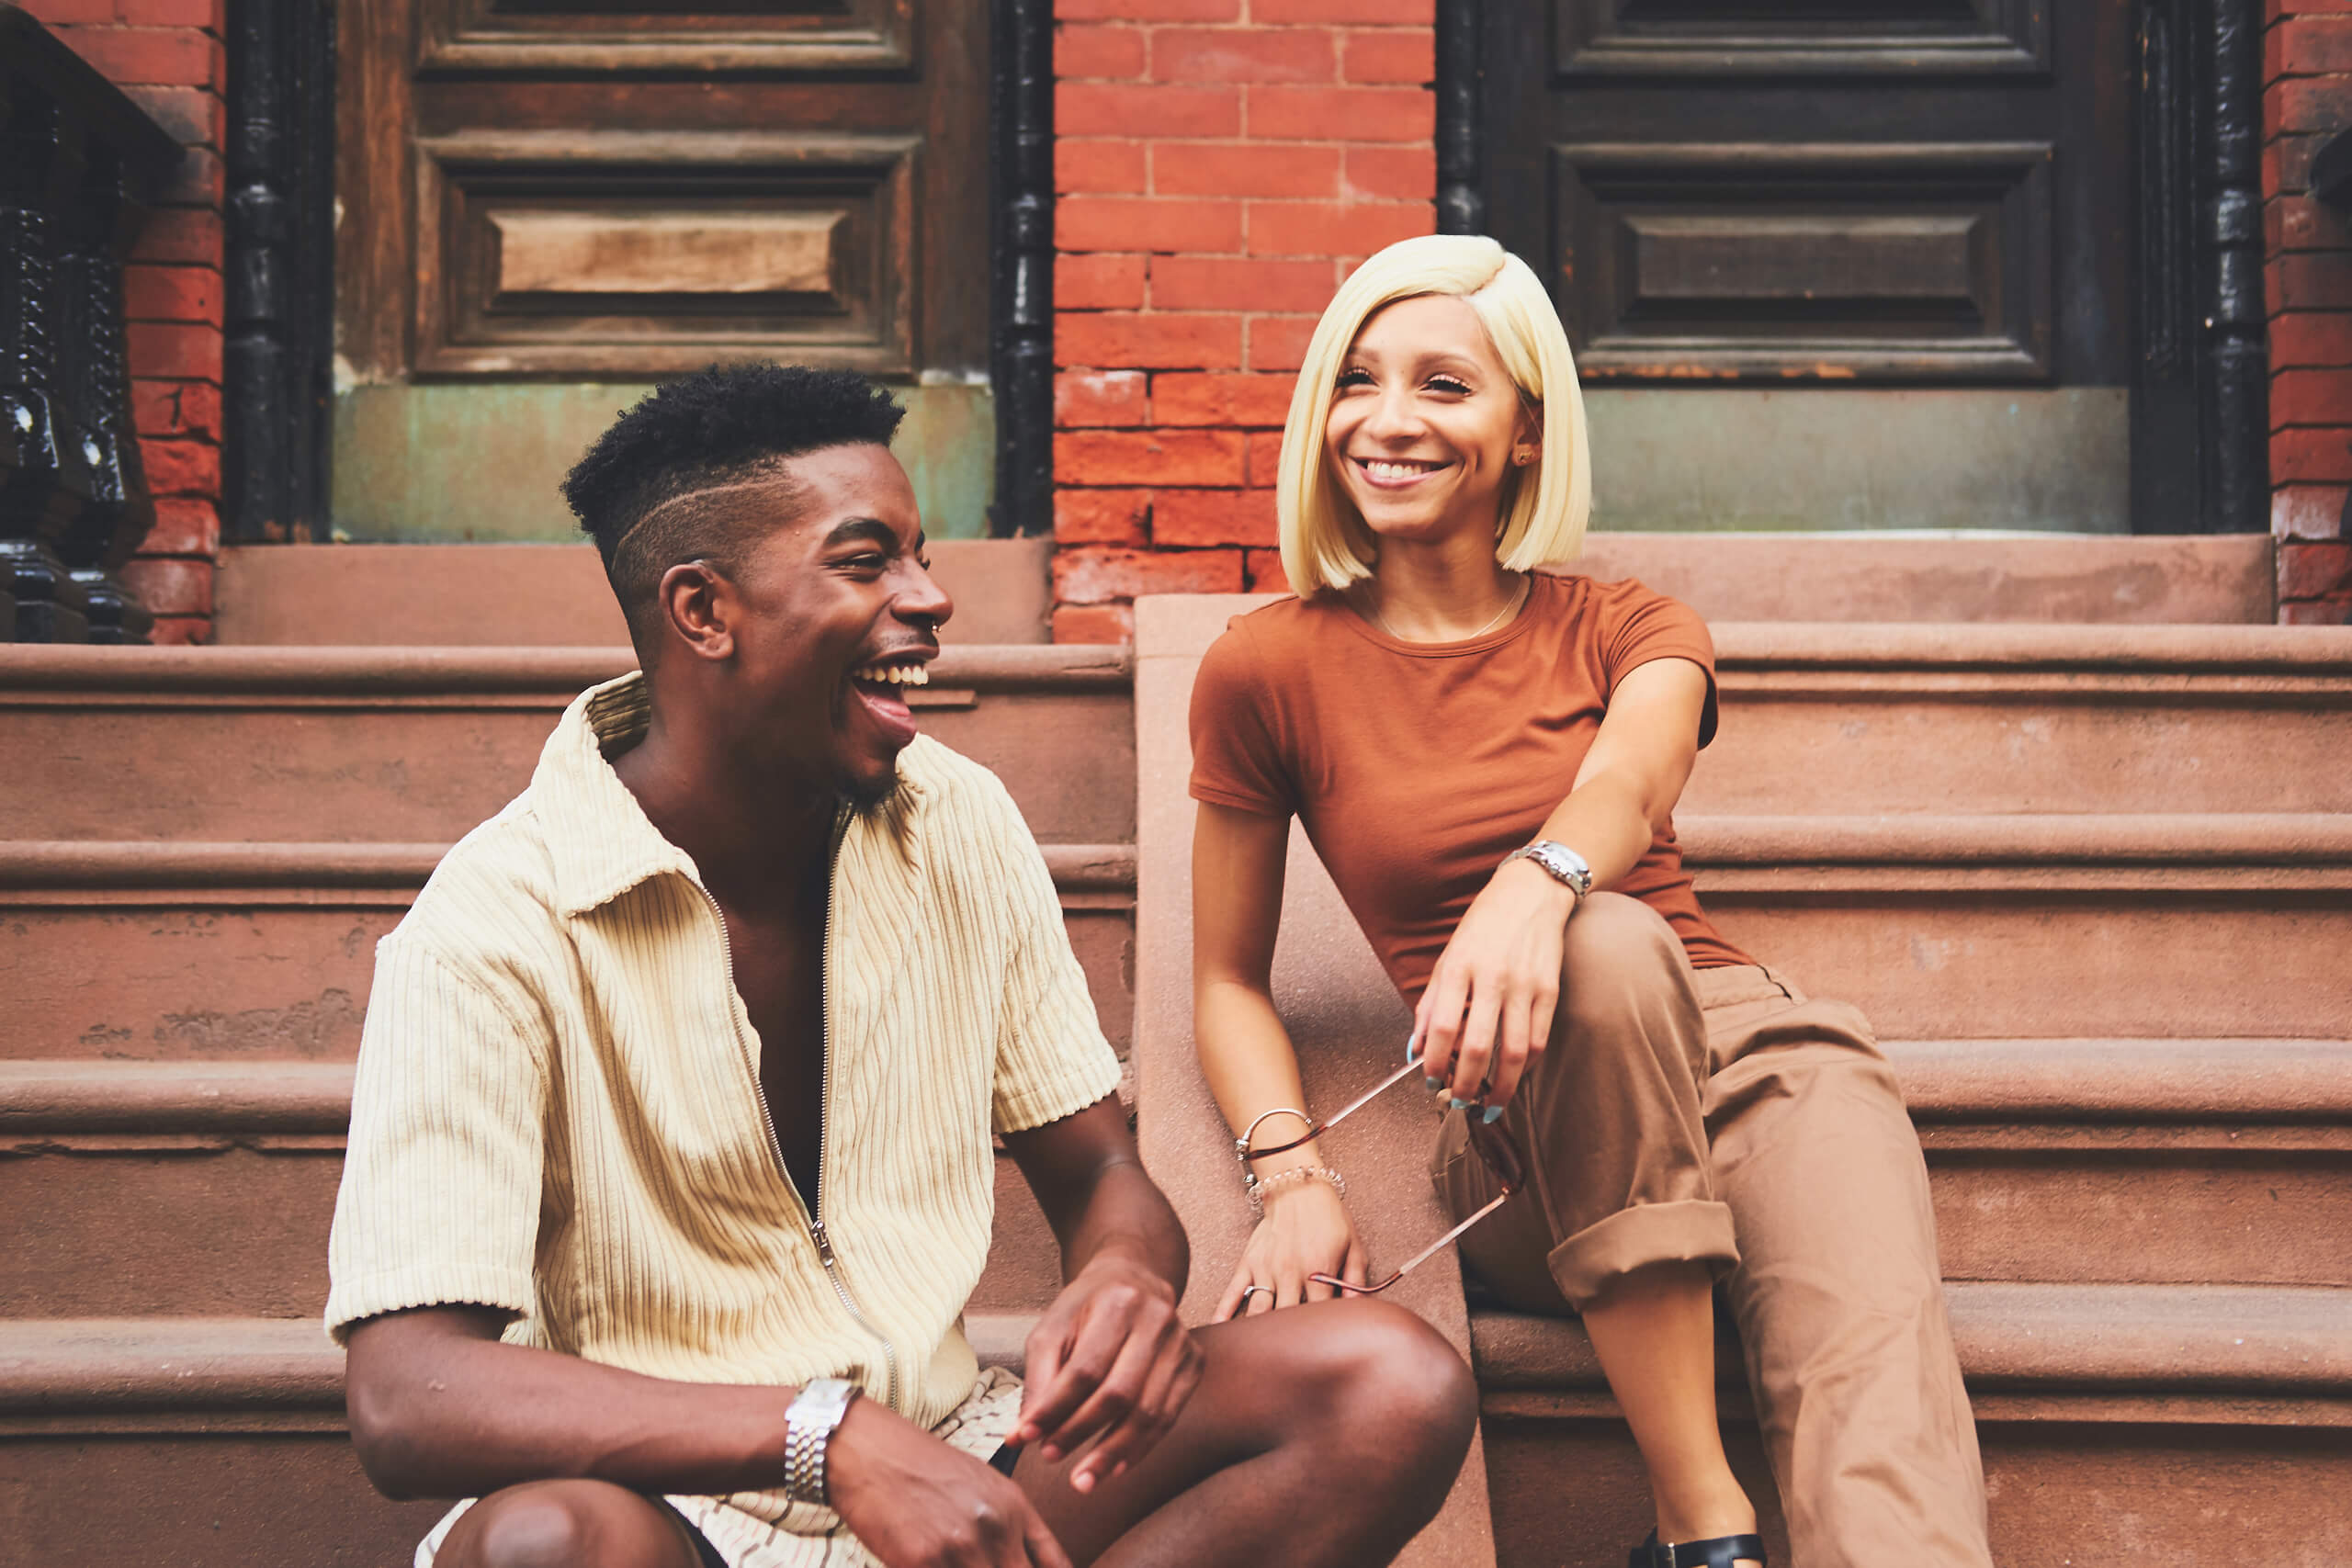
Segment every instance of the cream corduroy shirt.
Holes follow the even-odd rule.
[[[721,918],[687,855],[658,834],[606,760],[643,735],[650,706],[639,675],[588,691],[566,710],[525,794],[451,850],[399,927],[380,942],[358,1061],[348,1156],[333,1228],[327,1328],[338,1341],[356,1321],[406,1307],[472,1303],[514,1313],[505,1338],[666,1379],[768,1385],[843,1375],[925,1427],[940,1426],[973,1391],[978,1369],[959,1319],[989,1248],[993,1204],[991,1134],[1065,1118],[1114,1092],[1120,1074],[1066,938],[1051,879],[1017,809],[992,773],[923,737],[900,754],[897,793],[839,829],[825,954],[826,1085],[818,1215],[834,1252],[838,1288],[812,1236],[809,1204],[783,1171],[763,1109],[755,1034],[734,985]],[[825,1531],[835,1517],[767,1493],[726,1501],[793,1531]]]

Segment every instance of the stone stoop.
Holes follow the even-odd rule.
[[[2100,1499],[2139,1519],[2258,1506],[2257,1467],[2315,1487],[2341,1472],[2352,1258],[2352,1001],[2340,981],[2352,902],[2352,634],[2249,626],[1727,626],[1717,627],[1727,721],[1693,781],[1681,826],[1702,888],[1727,929],[1818,990],[1862,1004],[1888,1040],[1928,1148],[1956,1317],[1984,1409],[2004,1562],[2055,1561],[2127,1540]],[[61,1563],[154,1556],[221,1564],[401,1563],[439,1506],[378,1499],[342,1440],[339,1356],[317,1329],[327,1232],[372,953],[447,845],[519,790],[562,704],[629,661],[611,648],[0,649],[0,925],[11,1006],[0,1031],[0,1208],[16,1221],[0,1274],[0,1469],[25,1479],[8,1529]],[[1190,660],[1241,600],[1182,606],[1175,652],[1162,636],[1170,606],[1147,601],[1141,649],[951,645],[922,700],[925,730],[999,771],[1038,833],[1109,1033],[1136,1055],[1146,1152],[1194,1229],[1197,1289],[1222,1285],[1241,1210],[1189,1062],[1182,718]],[[1463,1315],[1460,1290],[1430,1308],[1481,1366],[1494,1511],[1429,1562],[1595,1562],[1623,1551],[1617,1514],[1642,1509],[1628,1448],[1572,1326]],[[1310,1047],[1357,1031],[1386,1056],[1390,998],[1333,903],[1285,926],[1283,997]],[[975,1302],[974,1339],[1003,1359],[1058,1281],[1051,1238],[1009,1162],[1000,1162],[999,1244]],[[2290,1345],[2250,1382],[2181,1359],[2235,1322]],[[2159,1562],[2215,1555],[2228,1532],[2189,1521],[2183,1549],[2135,1547]],[[1309,1077],[1323,1100],[1359,1065],[1337,1048]],[[1413,1217],[1383,1211],[1367,1223],[1376,1243]],[[2163,1315],[2193,1297],[2211,1330]]]

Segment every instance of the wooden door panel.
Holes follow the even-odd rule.
[[[2041,74],[2049,68],[2050,31],[2044,0],[1556,0],[1555,64],[1563,76],[1724,74],[1917,75],[1921,73],[2018,75]]]
[[[2048,380],[2052,367],[2052,150],[2047,143],[1571,143],[1553,150],[1564,315],[1587,371],[1702,377],[1783,372],[1795,366],[1813,378]]]
[[[414,62],[422,72],[455,73],[589,69],[627,72],[712,71],[902,71],[915,61],[915,0],[804,0],[782,6],[753,0],[691,0],[670,6],[644,0],[421,0]]]
[[[775,352],[892,375],[913,372],[915,137],[808,137],[786,132],[502,131],[420,139],[416,370],[431,373],[659,374],[695,369],[716,358]]]
[[[640,379],[735,358],[775,356],[895,377],[985,366],[988,350],[987,0],[790,0],[779,6],[659,0],[343,0],[343,169],[346,218],[339,235],[338,342],[357,378],[571,377]]]

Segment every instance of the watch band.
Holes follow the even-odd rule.
[[[1579,900],[1592,892],[1592,874],[1589,865],[1577,852],[1555,840],[1537,840],[1511,852],[1503,863],[1525,858],[1532,860],[1555,879],[1573,889]]]
[[[826,1456],[831,1438],[844,1418],[852,1403],[862,1392],[855,1383],[837,1378],[815,1378],[805,1383],[786,1410],[785,1495],[794,1501],[822,1506],[828,1503]]]

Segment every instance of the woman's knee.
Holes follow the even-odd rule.
[[[1668,921],[1642,899],[1605,890],[1583,897],[1565,930],[1564,967],[1570,979],[1581,972],[1621,974],[1630,969],[1643,973],[1670,971],[1680,950],[1679,940]]]

